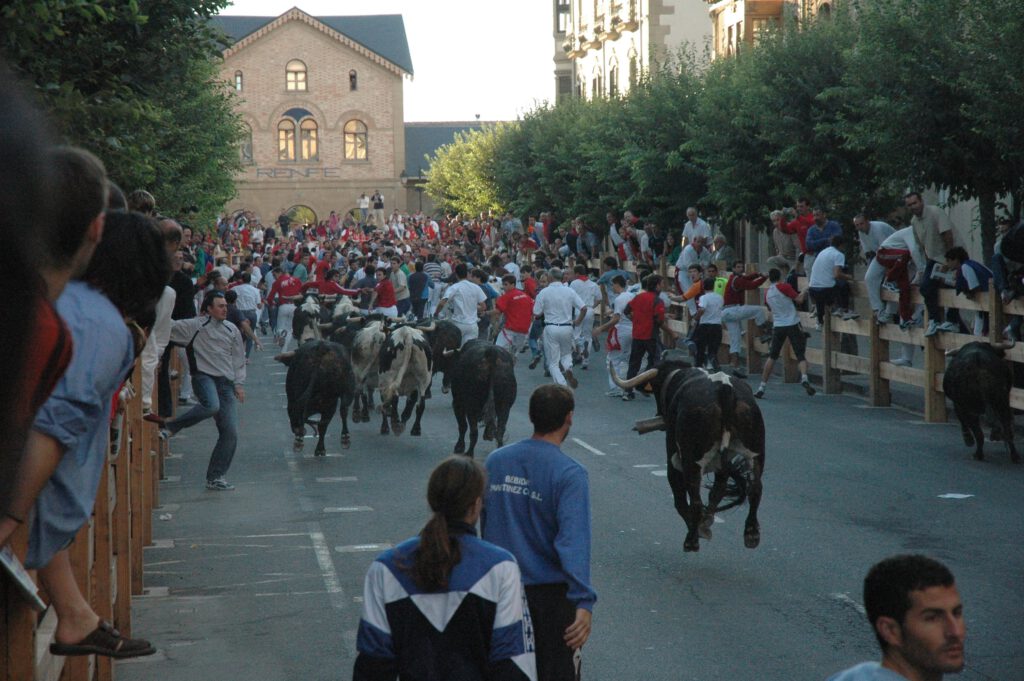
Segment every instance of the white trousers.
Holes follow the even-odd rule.
[[[282,352],[287,352],[289,348],[289,344],[292,339],[292,331],[293,319],[296,307],[293,303],[285,303],[278,306],[276,335],[283,337],[283,343]]]
[[[479,334],[479,327],[477,323],[468,324],[452,321],[458,328],[459,328],[462,334],[462,339],[460,348],[468,342],[477,338]]]
[[[544,326],[542,338],[545,358],[547,362],[547,368],[554,382],[560,385],[568,385],[562,372],[572,369],[573,331],[572,326],[552,326]]]
[[[397,318],[398,316],[397,306],[390,306],[388,307],[376,307],[371,310],[371,313],[377,313],[381,314],[386,317],[393,318]]]
[[[509,350],[514,356],[518,354],[521,349],[527,345],[528,341],[528,337],[527,333],[511,331],[506,328],[502,328],[498,333],[495,342],[496,346]]]
[[[612,350],[608,352],[607,359],[608,366],[614,366],[616,374],[619,378],[624,380],[628,373],[630,351],[631,353],[632,338],[630,334],[618,331],[618,342],[621,347],[621,350]],[[618,386],[613,382],[609,372],[608,383],[610,389],[618,389]]]
[[[573,335],[574,343],[578,351],[586,357],[586,351],[591,342],[594,323],[594,317],[593,310],[588,308],[581,324],[577,326],[573,327]]]
[[[742,328],[740,322],[753,319],[758,326],[763,325],[766,321],[765,309],[758,305],[737,305],[724,308],[722,314],[722,322],[729,334],[729,353],[734,354],[739,354],[742,346]]]

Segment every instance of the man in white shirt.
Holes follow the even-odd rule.
[[[882,221],[868,221],[866,214],[859,214],[854,217],[853,222],[858,234],[861,254],[866,263],[870,263],[874,258],[883,241],[894,233],[895,229],[890,225]]]
[[[438,315],[450,301],[452,306],[451,321],[459,328],[462,334],[462,340],[460,347],[469,341],[478,337],[479,331],[479,315],[485,311],[486,295],[480,286],[468,280],[468,269],[465,263],[458,263],[454,269],[458,282],[446,288],[437,309]]]
[[[237,295],[236,306],[244,318],[248,320],[254,334],[258,324],[259,312],[262,307],[261,293],[251,282],[252,274],[247,271],[242,277],[242,283],[233,288]],[[245,337],[246,359],[251,355],[253,344],[252,338]]]
[[[685,274],[691,265],[698,265],[702,269],[711,263],[712,255],[711,251],[705,247],[705,237],[701,235],[695,235],[693,239],[692,243],[687,244],[682,250],[675,264],[677,275],[680,285],[680,289],[684,291],[688,288],[689,284]]]
[[[683,228],[683,236],[684,244],[692,244],[697,236],[703,237],[705,243],[709,243],[711,239],[711,230],[708,223],[698,216],[698,210],[694,207],[689,207],[686,212],[687,220]]]
[[[637,292],[627,290],[627,283],[624,276],[616,275],[611,280],[612,296],[612,315],[606,323],[594,329],[592,333],[596,338],[599,333],[608,330],[607,346],[608,350],[607,359],[607,365],[615,368],[617,376],[626,376],[628,372],[628,365],[632,344],[632,321],[626,314],[626,306],[635,296]],[[608,380],[609,390],[606,395],[610,397],[621,397],[622,393],[612,379],[609,372]]]
[[[359,208],[361,216],[361,222],[366,223],[368,218],[370,201],[365,192],[363,192],[357,200],[357,207]]]
[[[576,292],[586,307],[586,312],[582,322],[574,328],[574,341],[576,352],[580,359],[582,369],[587,370],[589,361],[590,347],[592,340],[592,331],[594,323],[594,310],[601,299],[600,287],[587,276],[587,270],[585,265],[580,264],[574,267],[575,278],[569,285],[572,290]]]
[[[812,268],[809,284],[810,295],[816,306],[817,321],[816,330],[822,330],[825,312],[834,304],[838,306],[836,311],[844,320],[855,319],[860,315],[849,309],[850,291],[848,283],[854,277],[845,271],[845,256],[841,250],[845,243],[845,237],[837,235],[832,237],[831,244],[820,252],[815,259]]]
[[[917,270],[917,278],[924,272],[926,265],[924,254],[916,240],[912,227],[906,227],[891,234],[880,243],[875,255],[868,267],[865,277],[865,282],[870,303],[878,324],[883,324],[893,321],[891,310],[887,308],[881,297],[881,288],[884,281],[896,288],[900,292],[899,313],[901,327],[906,328],[910,325],[913,307],[910,301],[910,290],[911,280],[909,267],[912,262]]]
[[[534,316],[544,316],[543,346],[548,370],[555,383],[576,388],[578,383],[572,372],[573,327],[581,324],[587,312],[587,306],[576,292],[562,282],[563,272],[558,268],[552,268],[549,272],[551,282],[538,294],[534,304]]]
[[[703,280],[704,292],[697,301],[698,310],[692,321],[698,325],[692,340],[696,343],[696,351],[695,364],[698,368],[708,368],[714,371],[719,371],[719,364],[717,356],[722,339],[722,317],[724,306],[723,296],[715,292],[716,278],[708,277]]]

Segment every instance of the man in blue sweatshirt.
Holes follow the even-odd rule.
[[[574,403],[573,392],[565,386],[549,384],[539,387],[531,394],[528,414],[535,430],[532,437],[496,450],[487,458],[488,485],[481,525],[484,539],[510,551],[519,562],[534,630],[538,678],[553,681],[577,679],[581,650],[591,631],[591,612],[597,597],[590,583],[590,550],[591,538],[588,476],[583,466],[559,450],[572,425]]]

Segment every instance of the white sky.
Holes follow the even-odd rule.
[[[346,0],[236,0],[222,15],[278,16],[295,6],[311,15],[334,16],[378,14],[402,14],[415,73],[413,80],[405,80],[405,121],[471,121],[479,113],[481,120],[511,120],[535,107],[535,102],[554,98],[554,75],[551,0],[373,0],[358,2]]]

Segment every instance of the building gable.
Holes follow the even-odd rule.
[[[405,32],[402,15],[346,16],[314,17],[297,8],[292,9],[277,17],[235,16],[216,16],[211,21],[233,42],[223,53],[226,59],[270,32],[289,22],[298,21],[306,24],[343,44],[371,61],[400,76],[413,74],[413,67]]]

